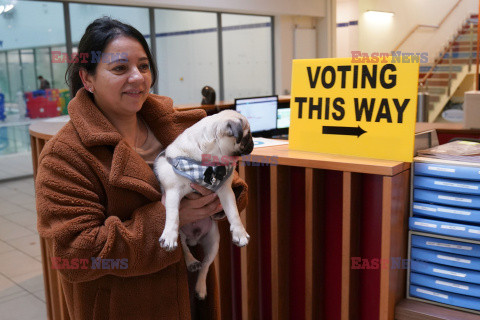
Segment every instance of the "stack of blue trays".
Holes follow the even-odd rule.
[[[410,230],[420,232],[426,232],[431,235],[419,235],[413,232],[411,236],[411,246],[410,285],[409,292],[411,296],[462,308],[480,311],[480,263],[480,217],[480,166],[468,166],[418,162],[414,166],[412,215],[409,222]]]

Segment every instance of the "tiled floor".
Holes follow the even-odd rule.
[[[5,320],[34,320],[47,319],[40,249],[38,234],[36,230],[36,216],[33,177],[0,182],[0,319]]]
[[[9,179],[20,177],[31,176],[33,173],[32,160],[31,155],[31,151],[27,151],[29,152],[15,153],[17,154],[0,155],[0,183],[2,180]]]

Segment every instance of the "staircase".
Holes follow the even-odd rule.
[[[429,122],[440,122],[445,121],[441,116],[442,112],[456,91],[462,84],[467,75],[475,73],[478,14],[472,14],[463,24],[461,28],[454,37],[453,42],[449,42],[439,57],[432,62],[420,65],[419,84],[420,84],[419,91],[425,91],[429,93]],[[459,102],[463,103],[463,95],[462,98],[458,97],[455,102]]]

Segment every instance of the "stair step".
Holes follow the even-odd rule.
[[[430,79],[448,79],[449,75],[448,73],[444,73],[436,72],[438,73],[433,72],[429,78]],[[419,75],[419,79],[422,79],[428,73],[426,72],[421,72]],[[452,73],[451,76],[452,79],[454,79],[458,76],[457,75],[456,73]]]
[[[455,40],[456,41],[460,42],[465,41],[470,41],[472,38],[475,43],[477,38],[477,33],[472,34],[474,35],[461,34],[456,37]]]
[[[450,66],[441,65],[437,65],[434,69],[434,73],[438,72],[441,73],[448,73],[449,71]],[[455,72],[461,72],[462,70],[462,66],[456,65],[452,65],[452,71]],[[430,70],[431,66],[420,66],[420,72],[427,72]]]
[[[469,40],[465,40],[457,41],[459,40],[454,41],[453,45],[455,46],[458,45],[466,46],[470,45],[470,40],[468,39]],[[474,44],[476,49],[476,39],[474,39]]]
[[[470,59],[462,58],[453,58],[452,60],[452,64],[468,64]],[[440,63],[440,64],[445,65],[445,64],[449,64],[449,60],[447,59],[443,59]]]
[[[468,28],[465,28],[458,32],[458,35],[465,35],[469,36],[470,35],[475,36],[473,35],[477,34],[477,28],[475,28],[471,31],[470,32],[470,27],[466,27]]]
[[[429,78],[427,81],[429,87],[430,86],[447,86],[448,84],[448,79],[442,80],[433,80]]]
[[[476,42],[471,45],[472,46],[468,45],[456,46],[452,46],[452,51],[455,52],[476,52]]]
[[[436,86],[429,86],[427,92],[432,95],[442,95],[446,93],[447,89],[448,88]]]
[[[464,58],[462,59],[468,58],[471,56],[476,57],[476,52],[452,52],[452,58],[455,59]],[[449,52],[448,54],[447,52],[443,57],[444,59],[448,59],[450,56]]]
[[[429,95],[428,99],[429,103],[432,102],[436,102],[440,101],[440,97],[439,95],[435,95],[431,94],[433,95]]]

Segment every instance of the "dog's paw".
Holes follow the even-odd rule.
[[[244,228],[243,227],[241,228],[235,228],[231,230],[232,234],[232,242],[239,247],[242,247],[248,244],[250,237]]]
[[[177,242],[178,234],[175,232],[163,232],[159,240],[160,246],[167,251],[172,251],[176,249],[178,245]]]
[[[190,263],[187,267],[188,271],[191,272],[195,272],[201,269],[202,265],[202,263],[198,261],[197,261]]]
[[[203,283],[197,282],[195,289],[195,295],[199,300],[203,300],[206,298],[207,294],[207,292],[206,283]]]

